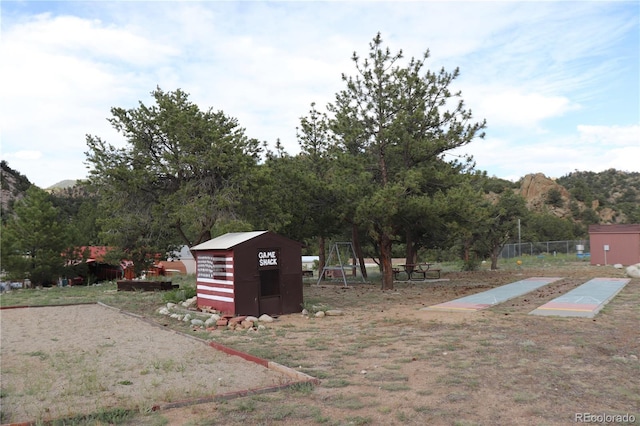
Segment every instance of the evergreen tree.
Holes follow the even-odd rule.
[[[59,275],[63,273],[64,263],[63,253],[67,250],[68,236],[66,224],[60,220],[58,211],[53,205],[48,194],[35,186],[31,186],[27,191],[25,197],[16,203],[13,216],[9,218],[2,231],[2,267],[12,279],[30,279],[34,285],[44,285],[56,282]]]
[[[484,206],[479,212],[482,221],[475,230],[473,237],[474,241],[473,245],[480,258],[490,257],[491,261],[491,270],[497,269],[498,260],[501,250],[505,243],[517,236],[518,228],[518,220],[522,220],[526,219],[528,212],[524,198],[510,191],[505,191],[495,203],[489,201],[485,201]]]
[[[383,289],[393,289],[393,277],[391,261],[392,245],[400,239],[406,214],[417,210],[408,207],[408,203],[425,206],[422,197],[430,197],[424,185],[438,169],[444,152],[471,142],[485,126],[485,122],[471,123],[472,114],[459,99],[460,93],[453,93],[448,86],[460,75],[457,69],[451,73],[444,71],[423,73],[424,64],[429,55],[428,50],[420,60],[412,58],[406,66],[401,66],[402,52],[393,54],[382,46],[382,39],[379,33],[371,42],[368,56],[363,60],[354,52],[352,59],[356,68],[356,76],[342,76],[347,88],[338,93],[329,110],[334,113],[331,127],[338,137],[344,153],[353,157],[353,167],[361,176],[368,175],[368,183],[362,186],[354,217],[355,221],[365,227],[377,244],[382,265]]]
[[[169,252],[182,244],[192,246],[212,238],[216,226],[236,221],[248,196],[257,189],[253,185],[260,148],[258,140],[248,138],[236,119],[227,116],[221,111],[202,111],[188,99],[188,95],[179,89],[173,92],[164,92],[159,88],[152,92],[156,105],[148,106],[141,103],[136,109],[112,108],[111,125],[126,137],[128,144],[126,148],[118,149],[95,136],[87,136],[87,161],[93,168],[90,173],[90,181],[100,190],[101,208],[108,214],[101,224],[102,230],[101,238],[108,244],[122,249],[138,268],[143,268],[150,254]]]

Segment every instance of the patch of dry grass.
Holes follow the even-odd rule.
[[[321,379],[321,384],[312,390],[286,391],[266,397],[249,397],[227,403],[207,404],[151,414],[137,414],[134,419],[126,419],[122,424],[216,424],[235,425],[280,423],[298,425],[383,424],[387,425],[428,424],[464,425],[529,424],[563,425],[571,423],[575,412],[634,413],[640,422],[640,373],[638,327],[640,323],[640,280],[632,280],[595,319],[528,316],[530,311],[593,277],[621,275],[616,269],[566,262],[561,265],[542,268],[443,274],[450,281],[398,284],[394,291],[381,291],[378,284],[354,284],[345,289],[341,284],[321,286],[305,285],[305,300],[345,311],[344,317],[306,318],[297,314],[282,316],[260,334],[216,332],[207,337],[233,348],[292,367]],[[528,276],[559,276],[565,279],[486,311],[468,314],[420,311],[420,308],[523,279]],[[141,312],[153,317],[145,303],[139,302]],[[187,332],[183,324],[168,324]]]

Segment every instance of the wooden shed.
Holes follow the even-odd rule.
[[[609,224],[605,225],[589,225],[591,264],[593,265],[604,264],[615,264],[630,265],[640,263],[640,224]]]
[[[303,297],[302,280],[301,244],[295,241],[268,231],[229,233],[192,247],[196,260],[197,301],[199,308],[208,307],[230,315],[249,315],[258,316],[262,314],[276,315],[299,312],[302,310]]]

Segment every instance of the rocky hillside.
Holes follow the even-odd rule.
[[[27,190],[33,185],[28,178],[10,167],[6,161],[2,161],[0,169],[0,199],[1,215],[4,220],[13,210],[13,205],[24,196]],[[80,182],[74,180],[65,180],[43,190],[60,199],[79,199],[90,196],[86,186],[77,184]]]
[[[32,185],[26,176],[21,175],[20,173],[10,168],[6,161],[0,161],[0,200],[1,214],[3,219],[7,213],[11,211],[14,203],[18,200],[23,197],[28,188]]]
[[[525,199],[529,210],[540,212],[547,212],[561,218],[571,217],[571,212],[568,207],[571,196],[568,190],[553,180],[548,178],[541,173],[527,175],[522,178],[519,187],[514,191]],[[548,202],[554,195],[560,198],[561,202]]]
[[[515,191],[524,197],[530,210],[540,213],[549,213],[557,217],[593,223],[640,223],[640,173],[631,173],[609,170],[601,173],[585,172],[576,172],[555,180],[551,179],[540,173],[527,175],[518,182]]]
[[[603,213],[612,212],[611,222],[640,223],[640,173],[634,172],[623,172],[612,169],[600,173],[588,172],[575,172],[558,179],[558,183],[566,188],[576,201],[582,202]]]

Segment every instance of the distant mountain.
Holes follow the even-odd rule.
[[[28,189],[33,185],[28,178],[10,167],[7,162],[3,160],[0,165],[0,213],[3,223],[13,211],[13,206],[15,202],[23,198]],[[68,199],[70,198],[81,199],[90,195],[85,187],[78,184],[82,181],[72,180],[64,180],[44,190],[58,199]]]
[[[46,191],[50,192],[54,192],[57,190],[63,189],[70,188],[74,187],[77,183],[77,180],[63,180],[45,189]]]

